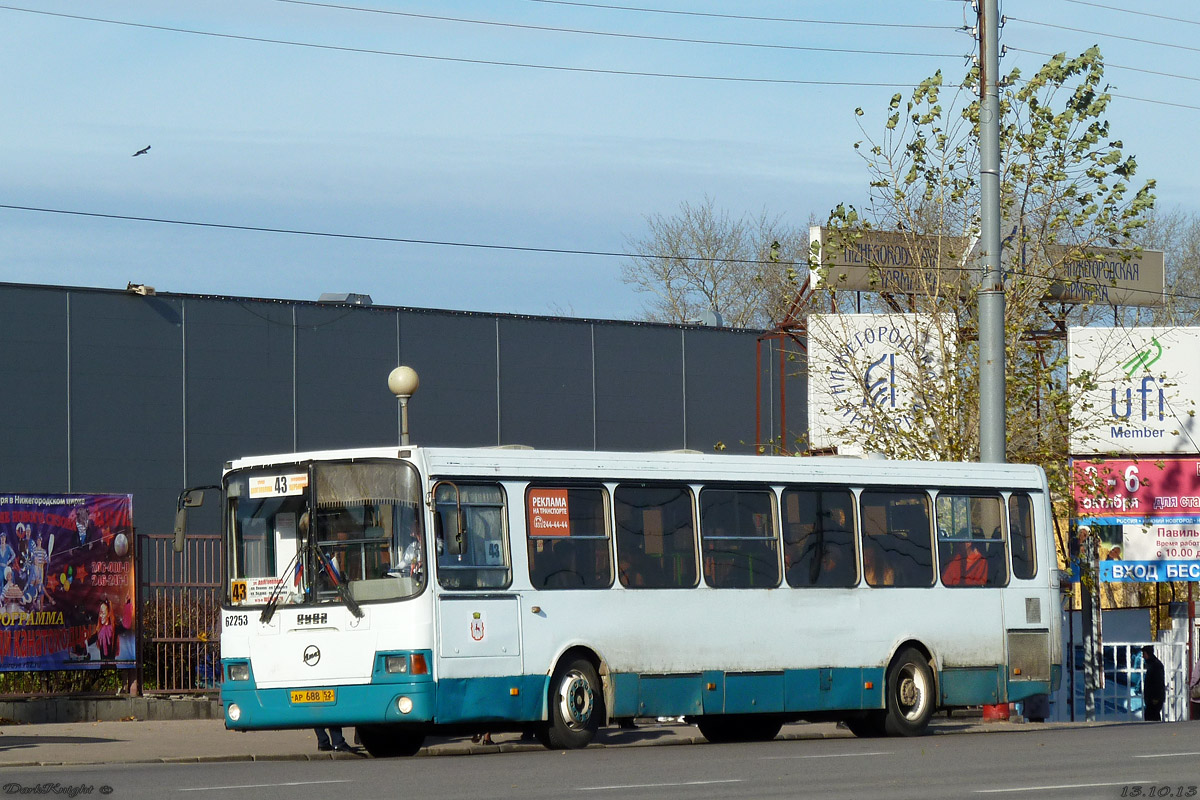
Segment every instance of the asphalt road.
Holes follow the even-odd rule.
[[[963,734],[947,733],[912,739],[835,739],[748,744],[613,748],[565,752],[538,750],[442,758],[232,762],[197,764],[117,764],[89,767],[9,768],[0,775],[0,795],[48,795],[84,797],[201,799],[206,798],[285,798],[289,800],[435,798],[442,800],[557,800],[564,797],[582,800],[702,798],[821,798],[825,800],[860,800],[864,798],[981,798],[1077,798],[1200,797],[1200,723],[1138,724]]]

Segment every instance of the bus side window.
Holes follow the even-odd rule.
[[[788,585],[795,587],[823,586],[832,587],[847,587],[855,585],[858,579],[854,545],[854,525],[853,496],[849,491],[817,488],[787,488],[782,495],[783,511],[784,558]]]
[[[606,588],[612,585],[612,558],[609,543],[606,495],[603,488],[555,488],[530,486],[526,493],[526,512],[530,585],[537,589],[577,589]]]
[[[1008,504],[1010,541],[1012,549],[1013,577],[1019,579],[1032,579],[1037,573],[1033,539],[1032,498],[1025,494],[1014,494],[1010,496]]]
[[[938,551],[942,584],[948,586],[1004,586],[1007,582],[1007,557],[1003,535],[1003,519],[1001,498],[997,495],[974,495],[947,493],[939,493],[936,500],[936,511],[938,534]]]
[[[928,496],[925,492],[868,490],[861,494],[862,540],[865,578],[870,586],[930,587],[933,583],[932,529]]]
[[[655,484],[622,484],[614,491],[614,509],[616,521],[616,541],[621,583],[627,587],[648,588],[693,588],[698,582],[696,563],[696,540],[691,493],[687,485]]]
[[[435,505],[439,516],[438,569],[439,584],[448,589],[472,589],[505,588],[512,582],[505,525],[505,503],[503,490],[496,484],[460,484],[442,483],[435,488]]]
[[[711,586],[719,588],[772,588],[779,585],[780,575],[773,497],[767,487],[748,487],[712,488],[706,487],[700,491],[700,523],[705,581]]]

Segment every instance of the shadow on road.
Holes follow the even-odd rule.
[[[636,728],[632,729],[604,729],[598,732],[595,742],[606,744],[628,744],[652,741],[676,735],[670,731],[653,728]]]
[[[74,744],[78,745],[120,743],[127,740],[99,737],[59,736],[36,736],[2,735],[0,739],[0,751],[5,751],[54,744]]]

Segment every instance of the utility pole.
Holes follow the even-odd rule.
[[[980,83],[981,234],[982,272],[978,300],[980,363],[979,395],[980,409],[980,462],[1006,462],[1005,365],[1005,307],[1004,282],[1001,261],[999,109],[998,71],[999,67],[998,39],[999,35],[998,0],[977,0],[979,9],[978,24]]]

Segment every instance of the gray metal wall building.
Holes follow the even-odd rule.
[[[386,390],[387,373],[400,363],[417,369],[422,386],[409,405],[413,443],[462,446],[523,444],[535,447],[641,451],[686,448],[709,451],[720,441],[733,453],[754,451],[756,403],[761,401],[762,439],[778,438],[780,365],[777,341],[764,342],[761,369],[756,363],[757,332],[707,328],[174,294],[147,296],[109,290],[0,284],[0,493],[105,492],[132,493],[138,531],[165,534],[171,527],[176,494],[186,485],[216,483],[225,460],[245,455],[386,444],[398,441],[397,400]],[[806,429],[805,386],[797,361],[786,362],[789,441]]]

